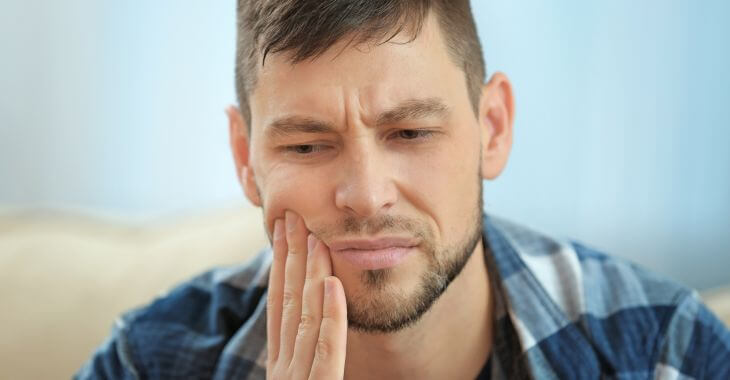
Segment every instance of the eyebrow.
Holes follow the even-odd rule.
[[[433,98],[415,99],[410,99],[403,102],[395,107],[388,110],[380,114],[377,119],[376,125],[379,126],[395,124],[405,121],[412,120],[417,120],[432,117],[446,118],[449,113],[449,107],[439,98],[431,97]]]
[[[320,133],[329,133],[334,131],[336,129],[330,124],[313,118],[298,116],[289,116],[275,120],[275,121],[270,124],[266,131],[268,135],[277,136],[285,136],[300,133],[309,133],[313,134]]]
[[[417,120],[432,117],[446,118],[450,112],[449,108],[440,98],[432,97],[433,98],[415,99],[409,99],[381,113],[376,120],[376,126],[380,126],[396,124],[404,121]],[[266,133],[273,136],[284,136],[301,133],[313,134],[334,132],[337,129],[331,124],[314,118],[299,116],[288,116],[276,120],[271,123],[266,130]]]

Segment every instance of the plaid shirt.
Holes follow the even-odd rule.
[[[490,371],[493,379],[584,379],[607,378],[634,379],[730,379],[730,331],[701,303],[696,293],[621,260],[609,257],[578,244],[554,240],[497,218],[484,216],[485,255],[496,303],[493,352]],[[81,379],[112,378],[129,379],[265,379],[266,343],[266,291],[271,252],[265,251],[244,266],[212,270],[178,287],[149,305],[126,314],[118,320],[111,335],[75,377]]]

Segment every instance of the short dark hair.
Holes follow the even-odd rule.
[[[258,64],[264,65],[267,54],[291,52],[291,62],[296,63],[319,56],[345,36],[351,37],[350,45],[371,41],[382,43],[389,41],[401,32],[409,32],[412,40],[417,37],[430,11],[436,13],[451,58],[464,72],[470,100],[476,115],[486,73],[482,51],[470,5],[469,0],[238,0],[237,19],[237,48],[235,69],[236,89],[241,111],[250,131],[251,125],[251,116],[249,96],[256,84]]]

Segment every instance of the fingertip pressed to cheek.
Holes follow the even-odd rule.
[[[311,232],[309,235],[308,233],[308,239],[307,243],[308,249],[308,254],[310,254],[311,255],[314,251],[315,247],[317,243],[317,240]]]
[[[320,240],[312,234],[310,234],[308,243],[309,249],[307,260],[307,279],[322,279],[327,276],[332,275],[332,267],[327,246]]]
[[[273,235],[273,239],[274,241],[278,241],[285,237],[284,228],[284,222],[282,219],[278,218],[274,220]]]
[[[287,233],[291,233],[295,230],[297,222],[296,218],[296,214],[291,211],[287,210],[286,212],[285,210],[285,217],[286,231]]]

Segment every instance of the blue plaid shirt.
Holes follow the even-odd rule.
[[[496,218],[484,216],[485,255],[495,297],[494,342],[489,370],[493,379],[585,379],[608,378],[633,379],[730,379],[730,332],[701,302],[696,293],[624,261],[604,255],[576,243],[558,241]],[[112,378],[129,379],[265,379],[266,343],[266,290],[271,253],[265,250],[245,266],[212,270],[181,285],[149,305],[126,314],[118,320],[111,335],[75,377],[81,379]]]

